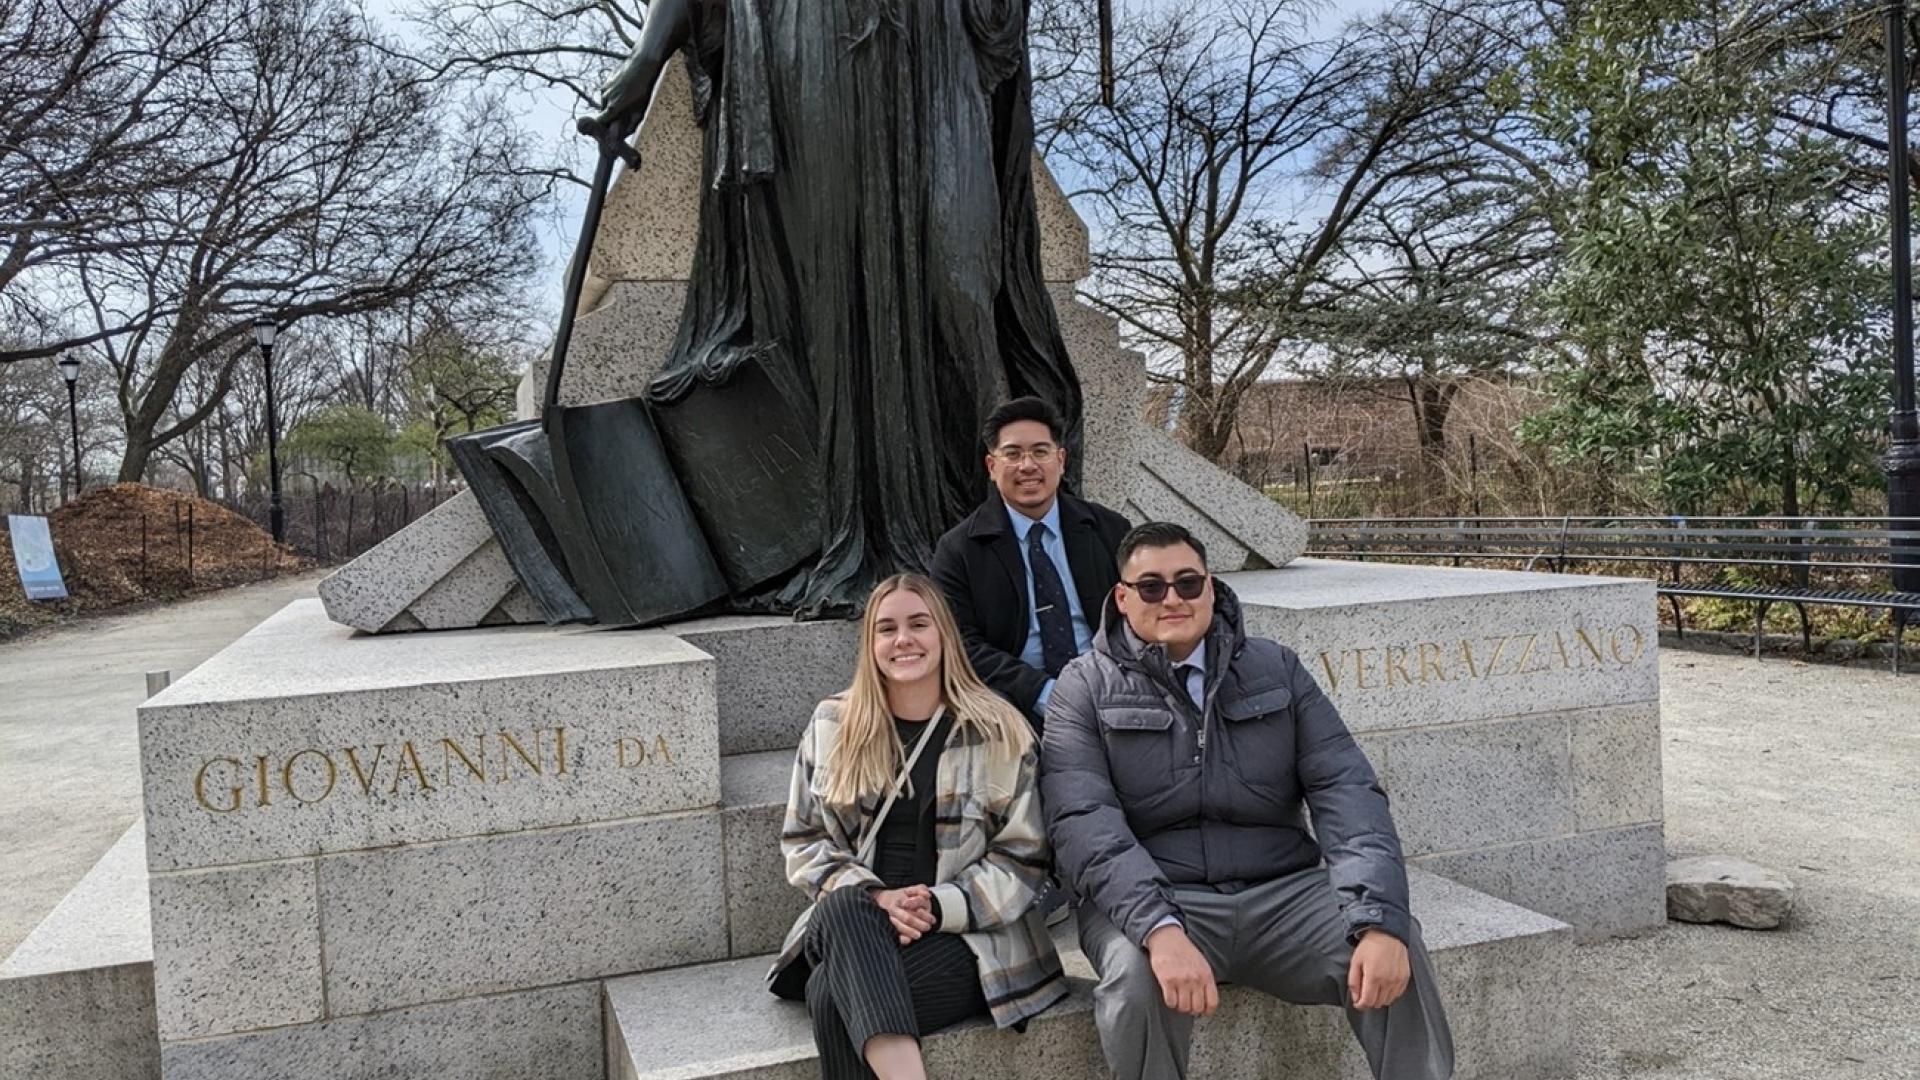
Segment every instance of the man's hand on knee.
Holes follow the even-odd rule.
[[[1168,924],[1147,935],[1146,944],[1152,970],[1159,984],[1166,1005],[1178,1013],[1195,1016],[1210,1015],[1219,1003],[1217,984],[1211,966],[1178,924]]]
[[[1389,1006],[1404,993],[1410,980],[1410,962],[1406,945],[1392,935],[1377,929],[1371,929],[1364,932],[1354,950],[1349,972],[1349,990],[1352,1007],[1364,1010]]]

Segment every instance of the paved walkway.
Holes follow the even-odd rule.
[[[1673,923],[1645,937],[1580,947],[1575,1012],[1581,1020],[1579,1080],[1909,1080],[1920,1075],[1920,832],[1920,673],[1895,678],[1883,668],[1844,667],[1669,649],[1661,655],[1666,843],[1672,855],[1725,853],[1785,872],[1798,886],[1797,912],[1788,925],[1771,933]]]
[[[138,816],[141,804],[135,707],[146,697],[144,674],[169,669],[177,678],[292,600],[313,595],[319,573],[224,591],[182,603],[120,616],[88,619],[0,646],[0,958],[8,954]]]

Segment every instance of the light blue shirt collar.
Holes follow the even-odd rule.
[[[1017,541],[1024,547],[1029,541],[1029,534],[1036,520],[1027,515],[1003,500]],[[1060,519],[1060,502],[1057,494],[1047,513],[1037,522],[1046,525],[1050,538],[1062,538]]]

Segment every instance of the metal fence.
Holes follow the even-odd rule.
[[[390,484],[337,488],[329,484],[307,493],[283,493],[284,544],[302,556],[324,564],[347,562],[393,535],[463,489],[450,484]],[[270,527],[269,500],[264,494],[222,504],[266,529]]]

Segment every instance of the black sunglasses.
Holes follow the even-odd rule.
[[[1189,574],[1178,577],[1172,583],[1157,577],[1148,577],[1135,582],[1120,581],[1124,585],[1133,589],[1144,603],[1157,604],[1164,601],[1170,588],[1181,599],[1191,601],[1200,598],[1209,579],[1207,575]]]

